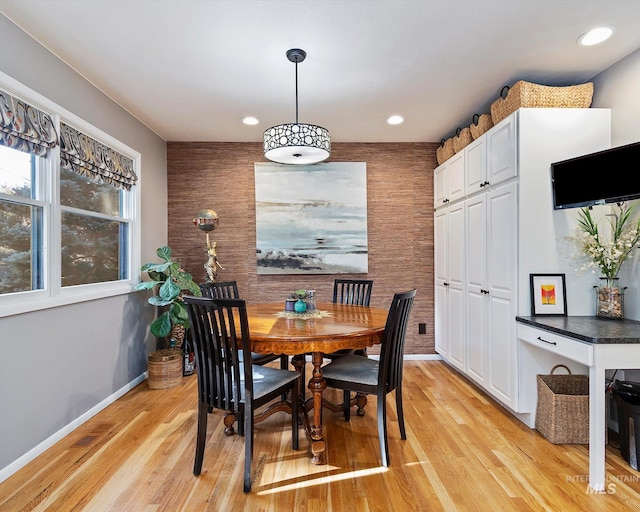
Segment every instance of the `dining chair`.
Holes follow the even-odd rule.
[[[297,451],[299,442],[298,429],[298,394],[300,387],[300,372],[256,365],[246,358],[241,360],[239,350],[249,353],[251,346],[246,305],[244,299],[217,299],[186,296],[184,300],[188,311],[196,360],[198,388],[198,420],[194,469],[194,475],[200,475],[203,462],[208,414],[215,409],[225,411],[225,425],[233,429],[233,421],[238,420],[238,434],[245,437],[244,492],[251,492],[251,471],[255,431],[254,425],[276,412],[284,410],[291,413],[292,449]],[[255,410],[282,396],[291,396],[291,401],[279,400],[259,413]]]
[[[379,361],[365,357],[349,354],[340,356],[322,368],[327,387],[368,394],[377,395],[377,419],[382,466],[389,466],[389,453],[387,439],[386,412],[386,395],[395,389],[396,407],[401,439],[406,439],[402,402],[402,378],[404,346],[409,317],[417,290],[413,290],[395,294],[391,303],[383,335]],[[350,407],[344,407],[345,422],[350,420]]]
[[[199,286],[203,297],[207,297],[215,299],[238,299],[240,298],[236,281],[228,281],[224,282],[212,282],[200,283]],[[274,354],[262,354],[251,352],[252,363],[262,365],[280,359],[280,368],[287,369],[289,364],[289,360],[288,356],[284,354],[280,355]]]

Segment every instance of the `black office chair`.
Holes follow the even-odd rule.
[[[240,299],[236,281],[227,281],[225,282],[214,282],[200,283],[199,286],[203,297],[207,297],[215,299]],[[289,364],[289,360],[288,356],[284,354],[280,355],[274,354],[262,354],[251,352],[251,357],[253,364],[263,365],[276,360],[280,358],[280,368],[287,369]]]
[[[341,389],[345,391],[377,395],[378,435],[383,466],[389,466],[389,453],[387,441],[386,412],[386,395],[395,389],[397,414],[401,438],[406,439],[402,402],[402,384],[403,354],[407,327],[416,289],[407,292],[395,294],[390,307],[383,336],[379,361],[351,354],[342,355],[323,367],[323,375],[328,387]],[[350,407],[344,407],[345,422],[350,420]]]
[[[239,351],[250,352],[250,334],[245,301],[241,299],[217,299],[186,296],[185,301],[191,325],[191,338],[195,349],[198,386],[198,421],[194,470],[194,475],[199,475],[202,468],[207,428],[207,415],[215,409],[225,411],[225,425],[233,429],[233,421],[238,420],[238,434],[245,436],[244,492],[251,491],[251,472],[254,438],[254,424],[282,409],[282,403],[291,411],[292,449],[297,450],[299,442],[298,429],[298,397],[300,386],[300,374],[294,370],[285,370],[252,364],[250,360],[241,360]],[[293,398],[289,401],[282,400],[258,414],[255,410],[279,397],[288,395]]]

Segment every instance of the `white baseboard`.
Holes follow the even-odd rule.
[[[438,354],[404,354],[403,359],[404,361],[411,360],[442,360],[442,356]],[[371,354],[367,356],[372,359],[379,360],[379,354],[371,355]]]
[[[0,482],[2,482],[45,451],[67,435],[125,394],[147,378],[147,372],[145,372],[106,398],[86,412],[59,430],[10,464],[0,470]]]

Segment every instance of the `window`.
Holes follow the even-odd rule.
[[[39,103],[46,103],[47,112],[33,106],[29,101],[4,91],[0,82],[0,316],[133,291],[138,278],[130,269],[139,267],[139,234],[138,217],[139,187],[135,186],[137,178],[134,168],[139,164],[139,155],[109,136],[41,97]]]
[[[41,159],[32,154],[3,146],[0,147],[0,294],[29,291],[43,288],[43,267],[41,258],[43,243],[43,224],[45,204],[42,195],[41,176],[39,170],[41,166]]]

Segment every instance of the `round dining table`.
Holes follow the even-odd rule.
[[[322,419],[323,393],[327,386],[322,374],[323,355],[345,349],[361,349],[381,343],[388,314],[387,310],[361,306],[319,302],[315,310],[302,313],[284,311],[284,303],[247,304],[247,310],[252,348],[253,352],[283,354],[294,356],[291,363],[299,370],[303,369],[305,362],[304,354],[312,353],[313,372],[308,384],[312,397],[307,406],[303,392],[300,397],[302,422],[311,446],[312,457],[311,462],[315,464],[323,464],[325,460],[325,442],[323,434]],[[313,406],[313,419],[309,421],[308,412]]]

